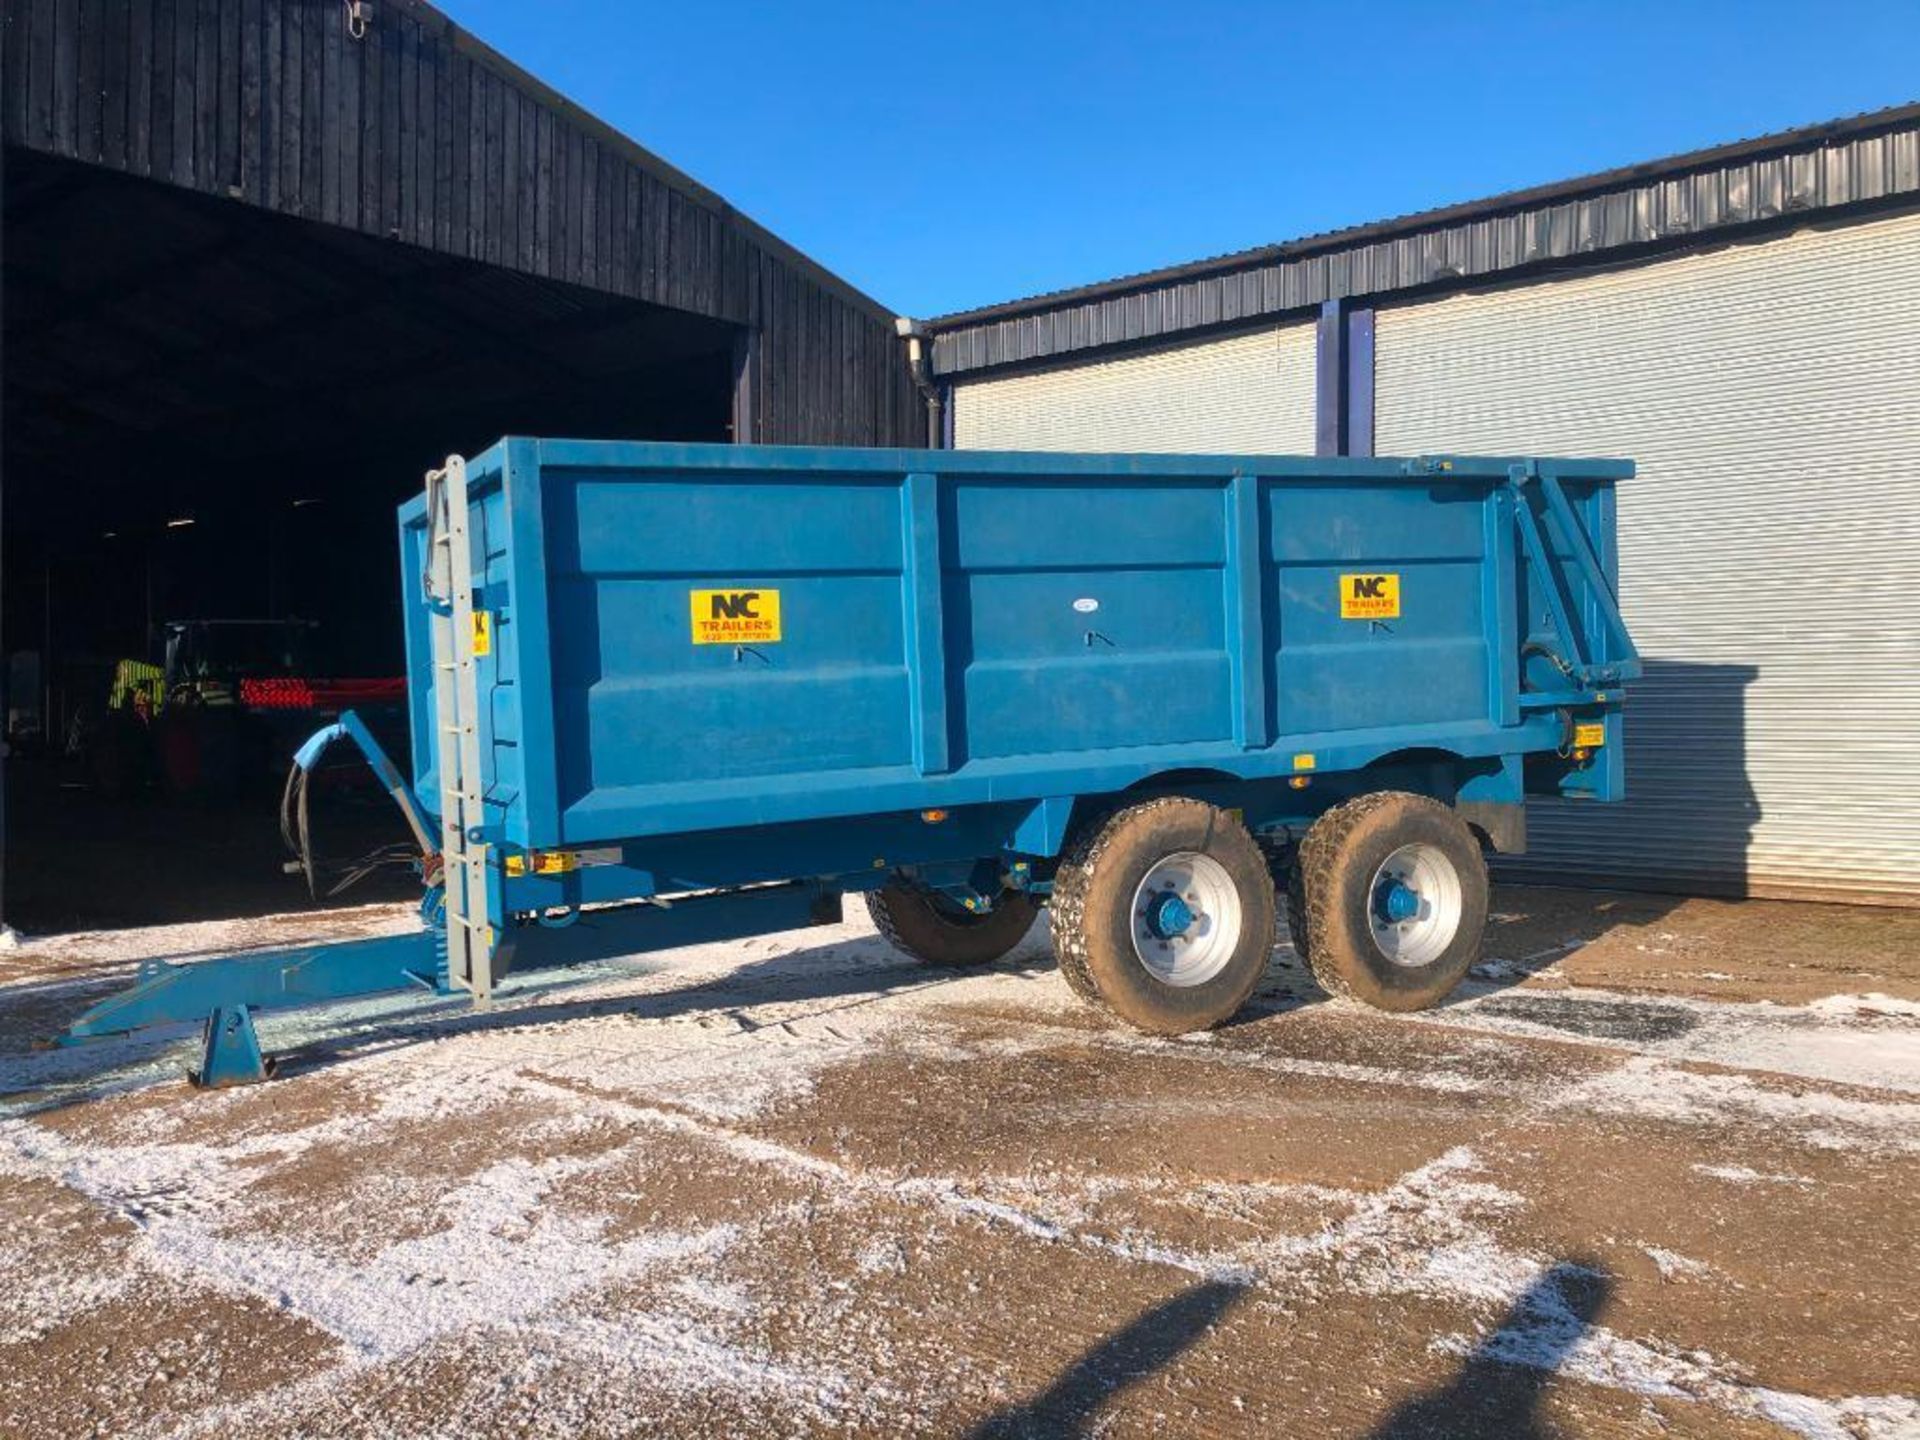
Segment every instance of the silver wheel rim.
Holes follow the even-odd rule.
[[[1136,888],[1131,909],[1133,946],[1138,960],[1160,981],[1176,988],[1190,988],[1213,980],[1227,965],[1238,947],[1243,925],[1240,896],[1229,872],[1215,858],[1196,852],[1179,852],[1166,856],[1151,867]]]
[[[1368,919],[1372,937],[1381,954],[1393,964],[1412,967],[1428,965],[1443,955],[1459,932],[1463,909],[1463,888],[1455,865],[1439,847],[1424,843],[1412,843],[1394,850],[1378,868],[1367,891]]]

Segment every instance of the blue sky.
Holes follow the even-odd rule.
[[[1051,3],[990,0],[655,4],[648,0],[440,0],[461,24],[886,304],[923,317],[1423,209],[1920,98],[1920,0],[1779,3],[1395,4]]]

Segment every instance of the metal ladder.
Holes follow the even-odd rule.
[[[469,501],[465,461],[450,455],[443,468],[427,474],[429,554],[426,575],[435,684],[437,770],[439,783],[448,983],[486,1003],[494,987],[495,929],[489,906],[486,844],[478,838],[485,824],[479,728],[479,701]]]

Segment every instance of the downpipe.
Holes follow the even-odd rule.
[[[926,447],[930,449],[945,449],[945,401],[941,390],[931,375],[929,360],[930,336],[923,322],[902,315],[895,320],[896,331],[905,344],[907,364],[910,376],[926,407]]]

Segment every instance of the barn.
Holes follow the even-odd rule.
[[[1629,709],[1630,803],[1589,810],[1540,803],[1530,815],[1529,871],[1643,888],[1912,904],[1920,856],[1920,776],[1911,759],[1920,720],[1920,247],[1920,106],[1907,106],[1426,213],[930,321],[950,443],[967,448],[1185,450],[1394,455],[1445,452],[1623,455],[1640,466],[1619,507],[1623,608],[1649,664]]]
[[[327,676],[374,679],[399,673],[392,507],[439,458],[509,433],[916,446],[929,430],[890,312],[658,157],[578,108],[417,0],[0,0],[0,241],[4,246],[3,586],[11,779],[3,914],[34,929],[199,914],[236,875],[266,877],[248,904],[284,904],[269,823],[155,805],[111,806],[60,762],[125,658],[150,655],[167,624],[201,619],[310,622]],[[1539,806],[1521,872],[1687,891],[1910,903],[1920,855],[1920,776],[1907,755],[1920,721],[1920,406],[1920,106],[1907,106],[1375,224],[935,319],[922,326],[946,443],[963,447],[1409,454],[1442,451],[1623,454],[1641,466],[1622,507],[1623,603],[1650,665],[1632,699],[1632,802],[1582,815]]]
[[[311,620],[322,674],[363,680],[401,673],[394,507],[446,453],[472,453],[506,432],[670,439],[888,445],[923,442],[926,422],[888,311],[668,164],[559,96],[426,5],[410,0],[5,0],[0,9],[0,132],[4,139],[4,623],[16,765],[7,853],[16,882],[7,917],[32,928],[159,918],[212,903],[224,876],[273,873],[274,841],[249,819],[202,820],[190,805],[102,805],[57,762],[74,729],[107,696],[117,660],[148,655],[169,621]]]

